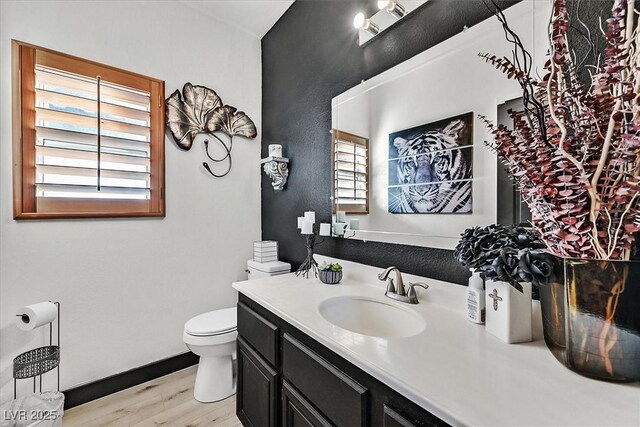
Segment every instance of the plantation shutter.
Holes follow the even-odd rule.
[[[341,131],[333,130],[334,188],[334,210],[340,210],[349,213],[368,213],[369,164],[368,159],[368,139]]]
[[[124,72],[90,63],[86,66],[79,59],[27,47],[26,54],[35,49],[33,68],[22,69],[23,161],[33,161],[33,177],[25,177],[26,185],[33,185],[34,213],[87,216],[135,216],[147,214],[163,214],[164,203],[158,200],[162,198],[163,164],[164,121],[160,99],[154,99],[161,85],[145,83],[144,79],[136,75],[131,78]],[[33,108],[29,103],[29,97],[33,97]]]
[[[149,94],[114,85],[101,79],[79,76],[36,65],[36,197],[44,197],[150,199],[150,138]]]

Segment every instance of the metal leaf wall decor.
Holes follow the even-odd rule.
[[[178,89],[166,99],[166,115],[167,125],[178,147],[184,150],[190,150],[196,137],[199,133],[208,134],[221,145],[226,154],[220,158],[214,158],[209,153],[209,140],[204,140],[205,152],[208,158],[216,164],[226,162],[228,167],[223,174],[215,174],[207,162],[203,162],[203,167],[212,175],[216,177],[222,177],[228,174],[232,167],[231,152],[234,136],[241,136],[246,138],[253,139],[258,135],[254,122],[243,112],[229,105],[225,105],[215,91],[203,86],[195,86],[190,83],[186,83],[183,88],[182,95]],[[229,139],[228,143],[218,136],[215,132],[223,132]]]

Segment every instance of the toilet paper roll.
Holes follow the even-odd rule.
[[[57,306],[51,302],[48,301],[22,307],[17,313],[16,320],[16,324],[19,329],[26,331],[32,330],[38,327],[51,323],[57,316]]]

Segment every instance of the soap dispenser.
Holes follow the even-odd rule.
[[[467,314],[468,319],[474,323],[483,324],[485,323],[485,299],[484,282],[478,271],[471,270],[473,275],[469,278],[466,298]]]

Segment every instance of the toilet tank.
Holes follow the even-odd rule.
[[[247,266],[248,278],[249,280],[280,275],[284,274],[289,273],[291,269],[291,265],[288,263],[280,261],[261,263],[251,260],[247,260]]]

